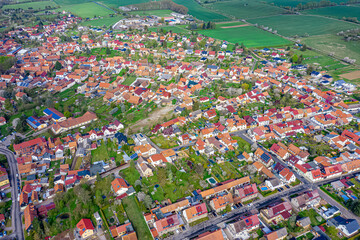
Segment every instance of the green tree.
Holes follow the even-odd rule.
[[[62,66],[60,62],[58,60],[55,64],[54,68],[59,71],[61,68],[62,70]]]
[[[69,111],[66,111],[65,110],[64,115],[66,118],[70,118],[72,115]]]

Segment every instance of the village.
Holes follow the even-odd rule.
[[[356,85],[332,77],[325,71],[291,61],[290,52],[304,48],[300,44],[279,48],[251,49],[197,34],[190,36],[165,30],[151,31],[146,27],[162,24],[139,21],[145,25],[135,29],[131,27],[136,21],[122,21],[120,26],[125,32],[95,30],[78,26],[78,35],[65,42],[63,35],[81,19],[70,15],[55,24],[18,29],[7,33],[8,38],[0,41],[0,54],[17,59],[15,64],[0,79],[2,116],[0,120],[3,148],[16,160],[10,164],[4,159],[0,159],[0,202],[4,203],[0,215],[1,237],[12,234],[15,230],[9,204],[19,204],[24,236],[33,239],[59,236],[63,239],[288,239],[293,237],[297,239],[347,239],[358,236],[360,213],[357,208],[360,191],[360,149],[359,104],[352,94],[357,89]],[[36,39],[40,44],[35,48],[27,48],[12,38],[21,32],[31,40]],[[10,185],[9,164],[17,169],[16,181]],[[176,15],[171,18],[184,18]]]

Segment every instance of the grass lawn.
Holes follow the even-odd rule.
[[[83,18],[91,18],[95,16],[106,16],[110,14],[114,14],[114,11],[106,8],[94,2],[89,2],[85,3],[77,4],[63,6],[60,8],[56,10],[59,11],[64,11],[62,10],[68,11]]]
[[[103,160],[109,159],[109,155],[108,153],[106,144],[102,142],[102,144],[95,149],[91,151],[92,161],[93,162],[95,162]]]
[[[223,12],[234,17],[238,19],[247,19],[257,17],[265,16],[269,16],[281,14],[287,12],[283,9],[275,6],[272,6],[266,3],[254,0],[253,1],[243,0],[232,0],[228,1],[218,1],[213,4],[204,5],[208,8],[216,10],[219,12]]]
[[[285,36],[289,37],[298,36],[310,36],[328,34],[335,34],[343,30],[358,28],[357,24],[341,21],[335,19],[331,19],[319,16],[295,15],[280,15],[278,16],[274,16],[261,18],[257,18],[249,20],[249,22],[267,27],[272,28],[272,30],[277,30],[279,34]]]
[[[75,165],[75,170],[79,170],[82,163],[83,159],[82,157],[78,157],[77,160],[76,164]]]
[[[158,135],[158,136],[151,138],[153,142],[161,148],[171,148],[179,146],[174,139],[167,139],[162,135]]]
[[[46,6],[50,6],[52,8],[59,6],[54,2],[52,1],[40,1],[38,2],[32,2],[16,4],[8,5],[4,5],[2,8],[3,10],[8,9],[22,9],[26,10],[30,9],[35,10],[44,10]]]
[[[314,209],[310,209],[308,210],[302,211],[298,213],[298,215],[300,218],[309,217],[311,221],[311,225],[313,226],[317,226],[325,222],[325,221]]]
[[[134,166],[130,165],[131,166],[127,168],[120,171],[119,174],[121,176],[131,185],[135,186],[135,181],[139,179],[140,179],[140,175],[136,168]]]
[[[188,14],[189,14],[201,20],[206,21],[223,21],[228,20],[228,17],[225,16],[208,9],[204,7],[199,4],[194,0],[174,0],[175,3],[183,5],[189,9]]]
[[[247,47],[251,48],[252,47],[277,46],[287,45],[292,44],[292,42],[283,38],[268,32],[262,30],[252,26],[247,26],[231,28],[221,28],[223,27],[239,25],[243,25],[242,21],[237,23],[225,24],[217,24],[216,29],[210,30],[202,30],[198,31],[199,33],[213,38],[220,39],[228,41],[232,43],[243,43]]]
[[[359,17],[360,15],[360,9],[359,7],[351,6],[333,6],[329,7],[325,7],[308,10],[304,11],[307,14],[319,15],[332,17],[340,19],[344,17]]]
[[[146,240],[152,240],[153,238],[143,217],[143,213],[140,210],[137,201],[133,195],[122,200],[126,212],[132,224],[133,225],[139,239]]]
[[[166,17],[170,16],[170,14],[174,11],[168,10],[150,10],[146,11],[132,11],[128,13],[130,14],[142,16],[146,16],[155,15],[159,17]]]
[[[121,84],[129,86],[137,79],[137,76],[134,75],[130,75],[130,76],[126,78],[124,82]]]
[[[120,16],[115,15],[117,16],[109,17],[111,16],[100,18],[102,19],[98,19],[87,21],[82,22],[81,25],[86,26],[91,26],[100,27],[104,26],[108,27],[112,26],[120,20],[124,18]]]
[[[209,218],[208,216],[203,218],[202,218],[193,222],[188,225],[191,226],[191,227],[199,224],[210,219]]]
[[[314,36],[306,38],[301,41],[311,47],[315,48],[321,51],[323,51],[327,53],[334,53],[335,55],[336,56],[340,58],[349,57],[352,59],[356,59],[356,63],[360,62],[360,42],[358,41],[353,41],[347,42],[343,41],[341,36],[337,36],[332,34],[325,34],[327,35]]]

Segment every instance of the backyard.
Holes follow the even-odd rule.
[[[124,199],[123,198],[123,202],[124,208],[128,217],[132,224],[137,235],[138,239],[147,240],[153,240],[152,236],[144,219],[143,214],[140,209],[135,196],[130,196]]]

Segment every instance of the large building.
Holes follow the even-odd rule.
[[[57,122],[52,125],[51,130],[52,130],[54,134],[59,134],[66,131],[83,126],[97,120],[98,119],[95,113],[91,112],[86,112],[83,116],[76,118],[74,118],[72,117],[66,120],[61,122]]]
[[[53,108],[48,108],[43,111],[43,112],[46,116],[50,116],[53,121],[56,122],[61,122],[67,119],[66,118],[61,112],[60,112]]]

